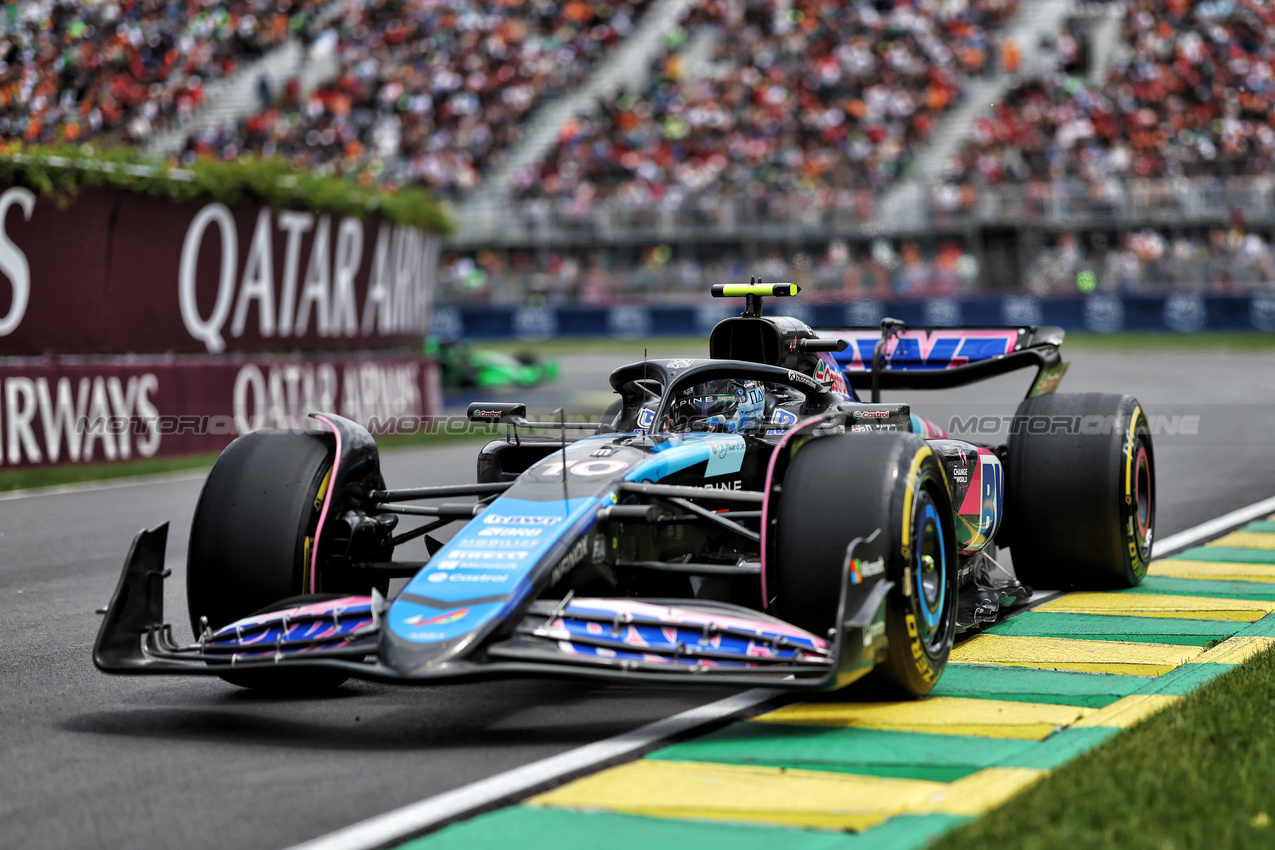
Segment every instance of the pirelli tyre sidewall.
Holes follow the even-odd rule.
[[[958,592],[954,528],[948,488],[941,466],[927,444],[900,457],[898,482],[892,495],[891,532],[894,543],[887,574],[896,583],[888,598],[886,630],[890,654],[877,673],[906,696],[921,696],[932,690],[946,664],[954,641]]]
[[[1137,403],[1133,400],[1129,427],[1120,429],[1123,437],[1119,463],[1121,479],[1119,502],[1121,509],[1121,527],[1124,532],[1124,543],[1122,550],[1125,568],[1125,580],[1135,585],[1145,578],[1151,559],[1155,509],[1154,453],[1148,419]]]
[[[1019,406],[1011,431],[1006,464],[1006,508],[1003,541],[1009,546],[1017,575],[1027,583],[1045,589],[1073,587],[1103,588],[1135,586],[1145,577],[1150,560],[1155,528],[1155,454],[1147,417],[1137,400],[1129,395],[1090,393],[1048,395],[1028,399]]]
[[[931,690],[948,658],[955,629],[956,599],[955,537],[948,488],[939,462],[923,439],[911,434],[880,432],[832,435],[813,439],[798,449],[785,475],[771,530],[776,540],[767,569],[767,583],[774,614],[821,636],[834,626],[848,544],[856,537],[867,537],[880,529],[886,559],[885,579],[895,584],[887,598],[888,659],[869,677],[894,695],[919,696]]]

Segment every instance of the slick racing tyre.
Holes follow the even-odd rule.
[[[187,603],[194,634],[199,636],[201,615],[213,630],[247,616],[262,613],[298,594],[323,593],[345,595],[370,594],[374,581],[343,570],[327,568],[311,581],[310,571],[316,528],[333,465],[333,439],[319,434],[255,432],[238,438],[221,454],[205,482],[194,514],[187,563]],[[263,673],[225,673],[222,678],[240,686],[280,690],[309,690],[338,686],[347,676],[329,671],[267,671]]]
[[[954,637],[957,603],[955,532],[948,488],[939,462],[923,439],[914,435],[881,432],[817,437],[799,449],[788,468],[777,507],[775,564],[768,567],[768,592],[774,596],[777,615],[822,637],[835,627],[847,547],[855,537],[866,537],[879,528],[885,536],[886,578],[895,584],[887,598],[886,627],[888,658],[870,675],[878,689],[902,696],[921,696],[931,691],[948,659]]]
[[[1128,395],[1089,393],[1045,395],[1027,399],[1019,405],[1011,430],[1006,463],[1006,506],[1004,530],[1018,578],[1039,588],[1117,588],[1137,585],[1145,576],[1151,554],[1155,509],[1154,453],[1147,418],[1136,399]]]

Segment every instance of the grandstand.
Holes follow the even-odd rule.
[[[165,3],[161,2],[71,2],[67,0],[28,0],[6,4],[0,22],[0,137],[34,143],[92,141],[142,143],[157,131],[187,120],[202,106],[206,83],[234,74],[242,63],[269,52],[294,37],[306,37],[307,26],[317,4],[311,0]]]
[[[1123,33],[1127,56],[1111,66],[1101,84],[1083,84],[1064,60],[1062,71],[1016,87],[995,110],[979,121],[970,143],[951,165],[951,181],[982,186],[1048,180],[1078,179],[1093,185],[1108,179],[1183,177],[1250,177],[1270,175],[1275,136],[1270,120],[1275,101],[1271,46],[1275,31],[1275,10],[1267,3],[1157,3],[1152,0],[1133,0],[1124,11]]]
[[[667,49],[653,61],[646,89],[614,97],[563,129],[558,147],[538,166],[519,176],[518,197],[564,199],[621,198],[638,205],[658,202],[672,193],[703,196],[789,193],[794,191],[880,189],[898,178],[932,130],[935,119],[960,95],[962,75],[984,73],[988,66],[989,29],[1008,9],[1002,2],[976,2],[954,12],[899,5],[882,14],[869,4],[798,1],[784,13],[767,2],[696,4],[667,37]],[[711,45],[694,57],[693,47]]]
[[[568,93],[585,79],[604,53],[631,32],[650,4],[648,0],[596,5],[573,0],[564,4],[449,2],[346,2],[332,25],[338,59],[335,78],[303,99],[299,91],[285,86],[282,97],[233,125],[210,128],[189,137],[186,151],[225,157],[242,152],[284,156],[297,163],[320,170],[349,172],[364,169],[384,180],[424,184],[445,198],[463,195],[520,139],[524,122],[541,103]]]
[[[1130,292],[1243,290],[1268,287],[1275,276],[1275,102],[1275,11],[1259,0],[626,0],[597,5],[571,0],[347,0],[135,2],[34,0],[6,5],[0,29],[0,138],[12,141],[144,144],[184,161],[196,156],[281,155],[303,167],[391,185],[421,184],[453,202],[461,228],[443,261],[447,300],[519,303],[533,293],[554,301],[605,303],[699,292],[704,284],[754,273],[802,278],[819,298],[956,296],[990,290],[1074,294],[1078,272],[1091,272],[1099,290]]]
[[[1054,45],[1071,44],[1055,71],[1022,81],[977,122],[966,144],[931,191],[936,220],[1013,218],[1063,230],[1054,247],[1035,254],[1027,280],[1034,291],[1066,291],[1070,268],[1082,264],[1095,273],[1099,288],[1127,291],[1234,289],[1270,285],[1272,261],[1270,226],[1275,154],[1275,12],[1268,3],[1131,0],[1115,6],[1120,38],[1109,63],[1085,76],[1084,48],[1092,42],[1094,25],[1109,9],[1096,5],[1055,36]],[[1089,230],[1078,239],[1070,230]]]

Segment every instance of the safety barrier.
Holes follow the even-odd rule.
[[[110,460],[218,450],[240,433],[263,427],[303,427],[308,410],[328,409],[358,419],[429,416],[439,411],[435,365],[422,355],[437,273],[438,236],[382,219],[247,205],[187,204],[115,189],[88,189],[56,200],[20,186],[0,187],[0,467]]]
[[[1095,294],[1082,297],[1050,297],[1014,296],[912,300],[866,300],[832,303],[803,303],[799,300],[776,300],[766,305],[768,314],[791,315],[815,327],[876,325],[887,315],[914,325],[1056,325],[1065,329],[1109,333],[1127,330],[1191,332],[1221,330],[1275,332],[1275,292],[1243,295],[1211,295],[1179,294],[1158,296]],[[608,307],[572,306],[508,307],[445,306],[435,309],[431,331],[445,337],[477,339],[520,338],[532,339],[565,336],[705,335],[718,321],[739,311],[731,304],[708,302],[686,306],[631,305]]]

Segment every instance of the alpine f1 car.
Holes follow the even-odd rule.
[[[1049,327],[907,328],[889,319],[881,327],[815,331],[793,318],[762,316],[762,296],[795,294],[793,284],[715,286],[713,295],[745,297],[743,315],[720,322],[709,337],[708,358],[648,360],[617,368],[609,379],[618,398],[598,423],[532,422],[520,403],[474,404],[470,419],[507,425],[507,435],[478,452],[476,484],[387,489],[372,436],[357,424],[332,414],[315,414],[323,432],[251,433],[229,445],[210,472],[195,510],[187,566],[187,600],[194,641],[178,642],[162,611],[166,525],[137,534],[97,639],[94,662],[107,673],[212,674],[242,686],[282,689],[332,687],[350,677],[408,684],[493,676],[569,675],[619,679],[834,690],[863,677],[901,695],[923,695],[936,684],[957,634],[989,622],[1030,595],[1025,582],[1050,586],[1130,586],[1146,574],[1154,526],[1154,456],[1145,414],[1128,395],[1060,395],[1062,330]],[[955,387],[1022,368],[1036,371],[1005,445],[984,446],[953,439],[902,404],[880,402],[881,390]],[[431,556],[423,562],[395,560],[396,547],[423,536]],[[1018,576],[998,565],[998,546],[1011,548]],[[449,522],[465,524],[446,542],[430,536]],[[391,599],[385,591],[394,576],[409,580]],[[400,531],[402,517],[423,518],[424,525]]]

